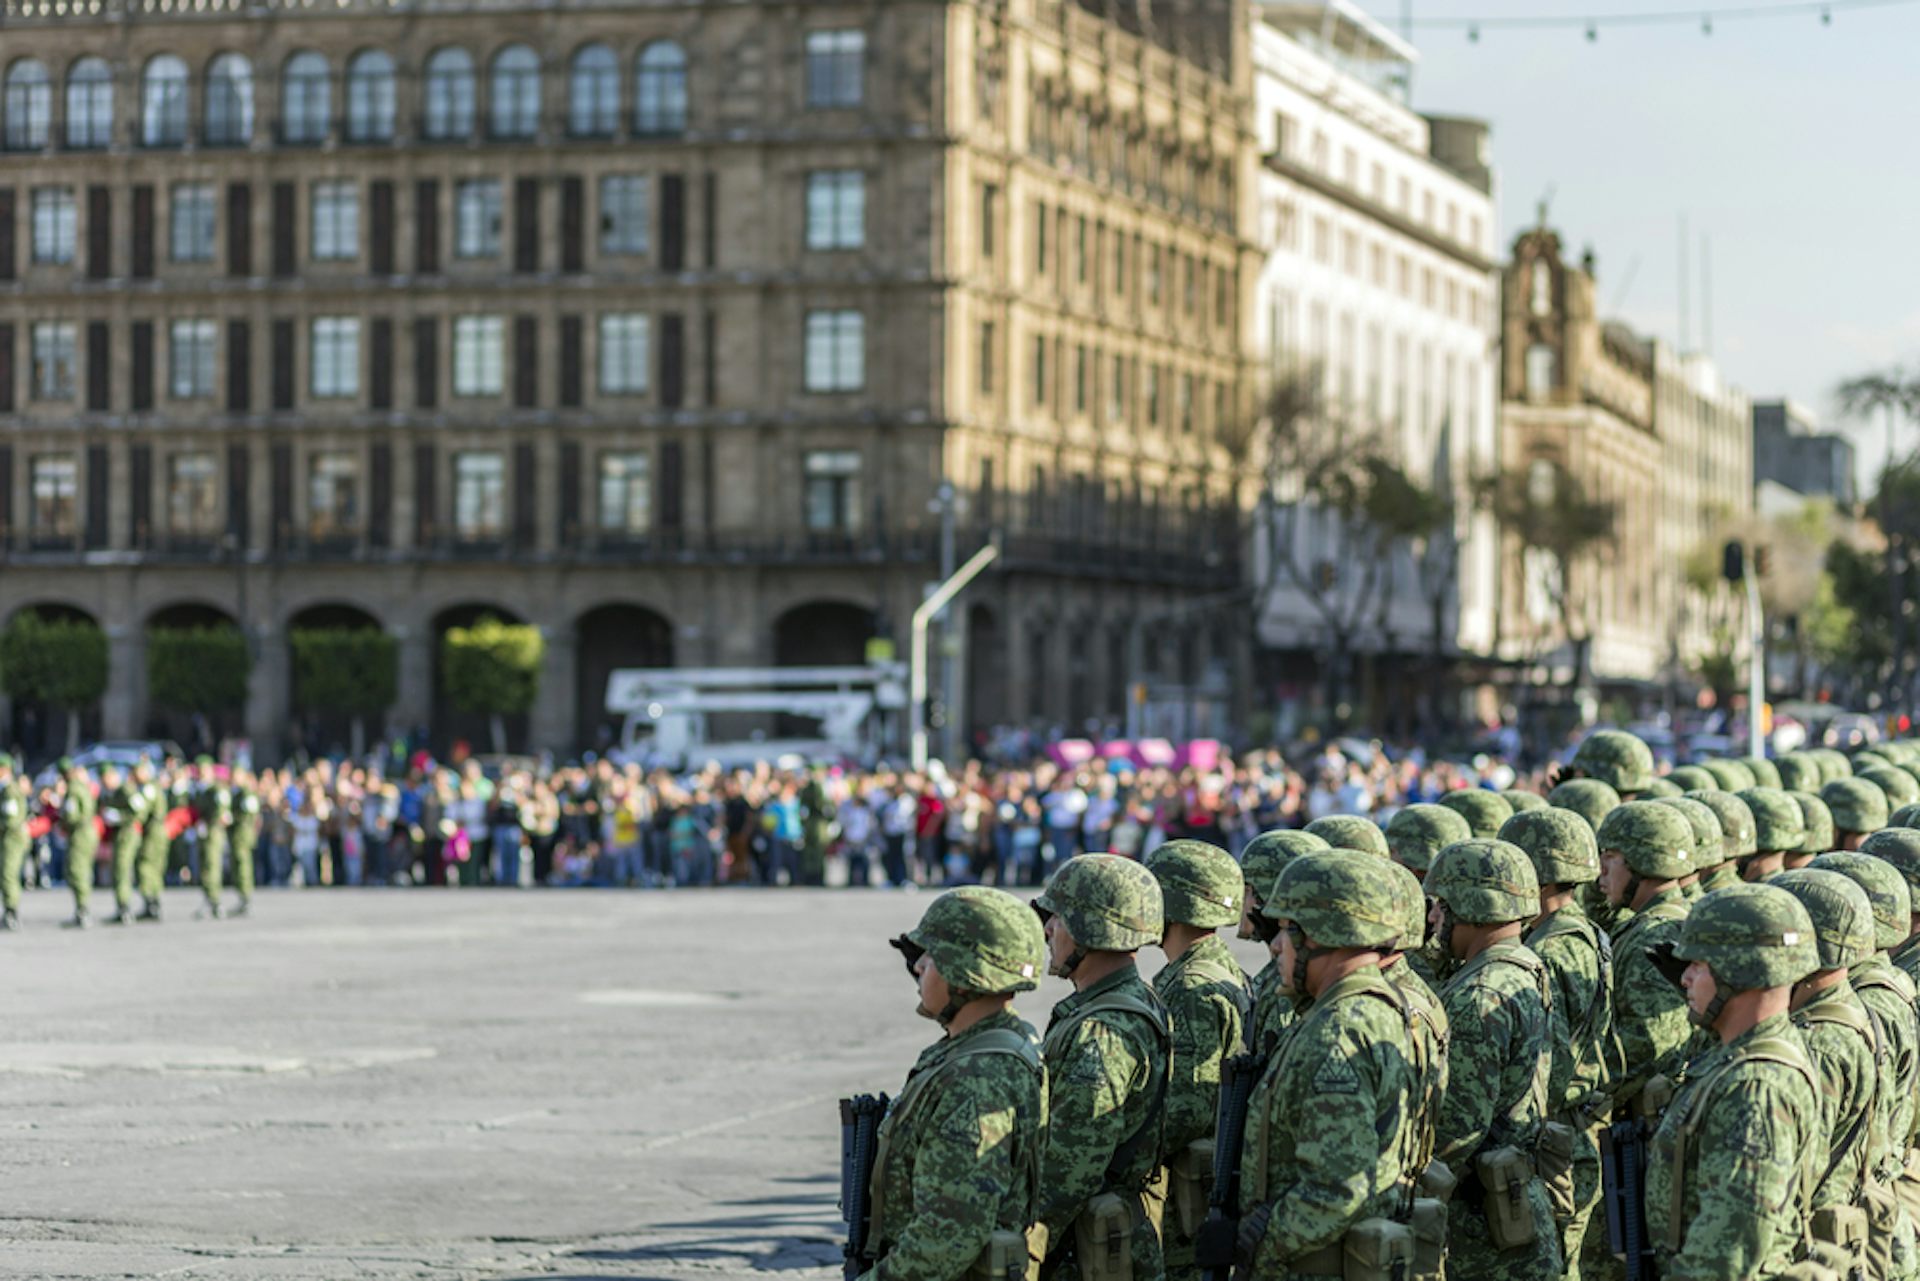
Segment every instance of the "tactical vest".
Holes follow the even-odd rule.
[[[1223,989],[1240,1016],[1243,1038],[1250,1037],[1252,1030],[1250,1026],[1253,1004],[1253,997],[1250,983],[1245,975],[1231,959],[1200,954],[1191,956],[1186,965],[1186,972],[1206,983]]]
[[[1590,920],[1583,915],[1556,913],[1532,932],[1525,940],[1526,947],[1537,955],[1542,945],[1559,938],[1577,936],[1593,949],[1598,963],[1599,983],[1594,1000],[1586,1012],[1578,1028],[1569,1027],[1569,1037],[1575,1046],[1596,1046],[1600,1019],[1611,1000],[1614,971],[1612,941]],[[1575,1075],[1579,1076],[1588,1065],[1576,1057]],[[1604,1059],[1598,1066],[1603,1080],[1606,1068]]]
[[[1548,1084],[1535,1069],[1533,1085],[1501,1112],[1497,1112],[1481,1145],[1481,1151],[1508,1143],[1530,1153],[1538,1139],[1540,1125],[1548,1116]],[[1464,983],[1492,965],[1504,963],[1519,969],[1529,977],[1542,1000],[1544,1012],[1552,1009],[1551,977],[1544,961],[1523,946],[1485,949],[1470,960],[1450,982],[1449,987]],[[1536,1118],[1529,1128],[1522,1114],[1531,1100]],[[1548,1034],[1548,1054],[1552,1050]]]
[[[1842,1027],[1867,1040],[1872,1049],[1874,1066],[1872,1086],[1860,1116],[1844,1135],[1830,1137],[1829,1158],[1825,1169],[1808,1194],[1812,1196],[1853,1149],[1862,1144],[1867,1145],[1861,1159],[1860,1172],[1851,1200],[1857,1201],[1873,1171],[1872,1152],[1884,1143],[1885,1137],[1880,1124],[1879,1090],[1887,1070],[1885,1043],[1878,1018],[1867,1008],[1842,1002],[1828,1001],[1803,1011],[1807,1022]]]
[[[1148,1162],[1143,1175],[1123,1182],[1121,1177],[1142,1152],[1160,1153],[1165,1117],[1165,1104],[1172,1068],[1172,1030],[1169,1012],[1151,987],[1141,983],[1144,997],[1116,988],[1098,995],[1048,1028],[1043,1044],[1043,1058],[1063,1047],[1076,1027],[1098,1013],[1131,1013],[1144,1018],[1154,1030],[1164,1060],[1141,1126],[1119,1145],[1109,1163],[1104,1180],[1104,1191],[1120,1190],[1136,1194],[1143,1192],[1154,1176],[1154,1162]]]

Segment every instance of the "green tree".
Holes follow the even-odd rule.
[[[538,693],[540,669],[544,654],[544,640],[537,627],[509,624],[487,615],[468,628],[449,628],[442,641],[442,688],[454,706],[464,712],[487,715],[495,753],[506,752],[505,717],[529,712]]]
[[[1590,688],[1590,652],[1599,606],[1597,592],[1599,569],[1617,550],[1619,510],[1616,504],[1590,496],[1579,478],[1558,462],[1541,459],[1527,467],[1511,469],[1483,483],[1483,498],[1504,531],[1518,541],[1529,585],[1542,592],[1570,653],[1570,685],[1578,691]]]
[[[78,747],[80,714],[99,700],[106,691],[109,676],[108,641],[101,627],[89,620],[70,618],[46,618],[31,612],[22,612],[0,634],[0,686],[15,700],[48,704],[66,711],[68,752]]]
[[[244,635],[237,628],[226,626],[159,627],[149,628],[146,640],[146,660],[149,698],[154,705],[176,711],[209,715],[238,710],[246,705],[252,657]]]
[[[298,628],[288,634],[293,664],[294,701],[302,711],[338,710],[352,714],[352,752],[357,756],[364,749],[364,718],[384,713],[397,694],[398,650],[396,638],[373,627]]]

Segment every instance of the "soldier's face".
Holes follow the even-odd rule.
[[[1053,915],[1048,918],[1045,924],[1045,935],[1049,951],[1049,970],[1056,976],[1065,976],[1064,968],[1076,947],[1075,941],[1061,916]]]
[[[1616,906],[1624,905],[1627,895],[1628,887],[1632,877],[1623,857],[1617,851],[1604,851],[1601,856],[1601,873],[1600,884],[1603,893],[1609,903]]]
[[[1297,963],[1296,931],[1289,926],[1284,925],[1269,944],[1270,951],[1279,963],[1278,972],[1282,991],[1293,992],[1293,977]]]
[[[1254,926],[1254,917],[1261,906],[1251,884],[1243,883],[1243,908],[1236,936],[1241,939],[1251,939],[1256,937]]]
[[[1706,1011],[1717,995],[1717,983],[1709,967],[1704,962],[1694,961],[1689,963],[1682,976],[1682,985],[1686,995],[1688,1007],[1696,1021],[1705,1017]]]
[[[949,986],[939,973],[930,955],[923,954],[916,963],[914,968],[919,981],[919,1004],[917,1012],[923,1017],[934,1018],[937,1011],[945,1009],[950,999],[951,993]]]

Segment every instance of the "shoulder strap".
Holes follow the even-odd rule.
[[[1801,1077],[1816,1098],[1820,1092],[1818,1080],[1805,1055],[1796,1045],[1781,1038],[1769,1036],[1758,1038],[1741,1047],[1715,1067],[1693,1088],[1677,1127],[1670,1175],[1669,1250],[1677,1254],[1683,1246],[1686,1226],[1684,1215],[1684,1166],[1691,1139],[1703,1120],[1704,1104],[1722,1079],[1735,1067],[1748,1062],[1768,1062],[1789,1068]],[[1810,1211],[1810,1202],[1819,1180],[1807,1181],[1803,1176],[1800,1197],[1804,1218]]]
[[[1584,915],[1557,914],[1539,927],[1526,940],[1527,947],[1537,953],[1539,946],[1555,939],[1572,936],[1581,938],[1596,954],[1600,980],[1595,1000],[1589,1007],[1579,1028],[1569,1030],[1578,1039],[1591,1042],[1597,1030],[1593,1025],[1604,1009],[1613,989],[1613,955],[1611,939]]]

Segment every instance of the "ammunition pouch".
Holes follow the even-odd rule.
[[[1577,1209],[1573,1169],[1577,1135],[1572,1126],[1559,1122],[1547,1122],[1543,1127],[1535,1155],[1536,1170],[1545,1188],[1555,1220],[1570,1220]]]
[[[1858,1203],[1867,1221],[1866,1260],[1869,1275],[1875,1278],[1893,1278],[1901,1275],[1906,1260],[1896,1261],[1896,1254],[1905,1254],[1899,1243],[1902,1206],[1892,1189],[1871,1177],[1864,1183]]]
[[[1867,1211],[1856,1206],[1829,1206],[1814,1211],[1808,1223],[1808,1232],[1813,1242],[1839,1251],[1838,1256],[1826,1254],[1831,1262],[1844,1257],[1847,1265],[1842,1271],[1848,1277],[1864,1281],[1869,1231]]]
[[[1173,1235],[1186,1240],[1192,1240],[1207,1217],[1214,1176],[1214,1142],[1211,1138],[1192,1141],[1172,1156],[1167,1168],[1167,1217]]]
[[[1656,1126],[1675,1095],[1672,1081],[1663,1074],[1655,1074],[1646,1084],[1633,1101],[1632,1110],[1633,1117],[1650,1121]]]
[[[1459,1185],[1459,1180],[1445,1162],[1437,1159],[1432,1159],[1419,1177],[1417,1191],[1422,1198],[1432,1199],[1444,1205],[1451,1201]]]
[[[1446,1201],[1438,1198],[1424,1196],[1413,1199],[1409,1225],[1414,1237],[1414,1254],[1411,1281],[1441,1281],[1444,1271],[1448,1233],[1448,1214]]]
[[[1409,1226],[1383,1217],[1374,1217],[1357,1222],[1338,1240],[1291,1261],[1288,1272],[1341,1277],[1345,1281],[1412,1281],[1415,1247],[1413,1232]]]
[[[987,1245],[967,1273],[964,1281],[1025,1281],[1029,1273],[1029,1246],[1026,1234],[996,1229],[991,1235]]]
[[[1503,1145],[1480,1153],[1474,1160],[1476,1178],[1482,1190],[1481,1206],[1488,1225],[1490,1239],[1497,1250],[1509,1250],[1529,1245],[1536,1240],[1536,1227],[1527,1189],[1536,1176],[1532,1160],[1519,1149],[1510,1145]]]
[[[1139,1210],[1136,1197],[1106,1191],[1091,1198],[1073,1223],[1075,1257],[1081,1281],[1132,1281],[1132,1239]]]
[[[1920,1228],[1920,1149],[1907,1151],[1902,1169],[1893,1181],[1892,1190],[1896,1198],[1916,1226]]]

